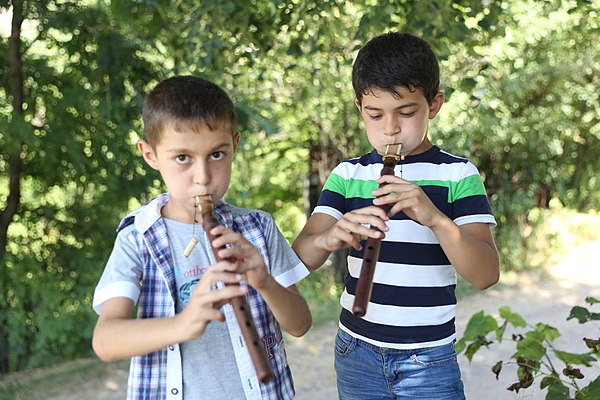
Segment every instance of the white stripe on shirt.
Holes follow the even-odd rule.
[[[367,313],[362,318],[369,322],[385,325],[403,327],[425,326],[442,324],[453,319],[455,315],[455,305],[436,306],[428,307],[417,307],[415,306],[407,307],[384,305],[368,302]],[[340,303],[343,307],[351,312],[355,297],[344,290],[340,300]]]
[[[452,265],[416,266],[404,264],[388,263],[379,261],[376,266],[372,282],[395,286],[424,287],[442,287],[456,284],[457,280],[455,270]],[[362,259],[350,256],[348,258],[348,267],[351,276],[358,279],[362,265]]]

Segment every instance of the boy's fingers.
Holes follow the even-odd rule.
[[[247,286],[233,285],[228,285],[223,288],[212,290],[205,294],[203,297],[204,302],[213,304],[217,309],[221,305],[225,303],[233,298],[242,296],[246,294],[248,290]]]
[[[250,244],[246,242],[239,241],[231,244],[231,246],[223,248],[219,250],[219,256],[224,258],[233,257],[244,258],[252,255],[256,250],[256,248]]]
[[[379,207],[373,206],[367,206],[369,207],[362,208],[358,210],[353,211],[344,215],[360,223],[364,223],[364,218],[374,217],[379,218],[385,220],[389,219],[386,214],[384,210]]]
[[[217,225],[210,230],[210,233],[216,236],[217,235],[221,235],[228,231],[232,232],[229,229],[221,225]]]
[[[370,237],[374,237],[377,235],[369,226],[377,227],[381,231],[387,231],[388,227],[382,219],[377,216],[369,215],[362,215],[362,217],[354,219],[353,217],[347,219],[343,218],[340,222],[339,226],[343,229],[349,232],[361,235]],[[384,216],[385,214],[386,220],[389,218],[384,210],[379,209]]]
[[[193,291],[194,293],[199,292],[209,292],[214,285],[218,282],[222,282],[228,284],[237,284],[243,279],[243,275],[241,273],[225,271],[217,270],[211,270],[209,269],[202,277],[196,286]]]
[[[339,236],[339,240],[349,245],[359,251],[361,250],[361,247],[360,242],[356,235],[344,230],[340,230]]]
[[[382,175],[375,181],[380,184],[383,183],[408,183],[410,182],[398,176],[394,175]]]
[[[340,226],[336,235],[338,240],[352,247],[358,251],[360,251],[362,248],[360,241],[370,237],[377,239],[381,239],[385,236],[383,233],[375,229],[370,229],[364,226],[360,225],[356,225],[352,231],[343,229]]]

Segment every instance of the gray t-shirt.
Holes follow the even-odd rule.
[[[237,367],[233,348],[230,339],[226,322],[213,321],[208,324],[204,333],[197,339],[180,344],[183,368],[183,387],[184,399],[241,399],[245,397]],[[199,241],[188,258],[182,255],[192,235],[192,225],[164,219],[166,225],[172,252],[175,262],[175,279],[177,287],[176,313],[181,312],[186,305],[193,290],[210,264],[209,251],[201,226],[196,226],[195,236]]]
[[[211,321],[202,335],[196,339],[180,344],[183,368],[183,391],[185,400],[207,399],[216,400],[243,399],[245,396],[226,322]],[[166,225],[175,265],[174,272],[177,289],[176,312],[180,312],[186,305],[195,286],[211,263],[209,256],[210,249],[201,225],[186,224],[163,218]],[[129,232],[135,227],[131,224],[119,232],[111,255],[96,290],[116,282],[128,282],[139,284],[143,271],[143,264],[134,244],[126,239]],[[269,218],[270,225],[263,227],[272,266],[270,266],[271,275],[275,277],[296,267],[301,262],[276,227]],[[183,251],[193,235],[199,241],[188,258],[183,256]]]

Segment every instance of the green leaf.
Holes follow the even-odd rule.
[[[541,380],[540,384],[540,388],[543,389],[552,385],[560,385],[561,383],[560,377],[554,373],[553,374],[546,376]]]
[[[548,386],[548,391],[545,400],[563,400],[570,399],[569,389],[560,383],[555,383]]]
[[[461,338],[461,339],[457,341],[454,347],[457,354],[460,354],[466,347],[466,342],[464,338]]]
[[[501,343],[503,339],[503,336],[505,332],[507,325],[507,324],[505,321],[496,331],[496,338],[499,343]]]
[[[527,337],[517,343],[517,352],[511,358],[516,358],[520,356],[528,360],[540,361],[546,352],[546,349],[540,341]]]
[[[588,322],[590,313],[587,309],[580,306],[574,306],[571,310],[569,315],[567,319],[568,320],[575,318],[580,322],[578,323],[583,323]]]
[[[591,366],[592,361],[593,362],[597,360],[589,354],[584,354],[572,353],[554,350],[554,352],[558,358],[566,364]]]
[[[486,336],[490,332],[495,331],[498,327],[498,323],[493,317],[489,315],[485,315],[483,311],[480,311],[472,316],[467,325],[467,328],[465,329],[464,338],[468,340],[474,340],[480,336]]]
[[[525,327],[527,324],[523,317],[520,314],[512,312],[512,310],[507,306],[503,306],[499,308],[499,310],[500,316],[508,321],[512,325],[517,328],[520,327]]]
[[[551,342],[552,341],[561,336],[557,329],[546,324],[541,323],[537,323],[539,324],[536,324],[536,331],[542,334],[544,339]]]
[[[600,313],[593,313],[589,312],[586,308],[578,306],[574,306],[571,310],[570,314],[567,320],[575,318],[582,324],[591,321],[595,321],[600,320]]]
[[[576,393],[576,400],[595,400],[600,399],[600,376],[593,381],[588,385]]]
[[[479,342],[474,342],[467,346],[465,353],[466,358],[467,357],[469,361],[472,361],[472,358],[477,351],[481,348],[481,343]]]
[[[585,298],[585,302],[591,305],[595,304],[600,303],[600,300],[599,300],[593,297],[589,296]]]

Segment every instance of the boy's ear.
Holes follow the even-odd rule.
[[[359,111],[360,113],[361,111],[361,104],[357,98],[355,98],[355,104]]]
[[[146,140],[140,139],[137,144],[137,146],[147,164],[154,169],[158,170],[158,162],[154,151],[151,146]]]
[[[233,138],[233,143],[234,155],[237,150],[240,140],[240,134],[239,132],[235,132]]]
[[[445,98],[444,93],[445,92],[439,91],[438,91],[429,106],[429,119],[433,119],[437,114],[440,110]]]

